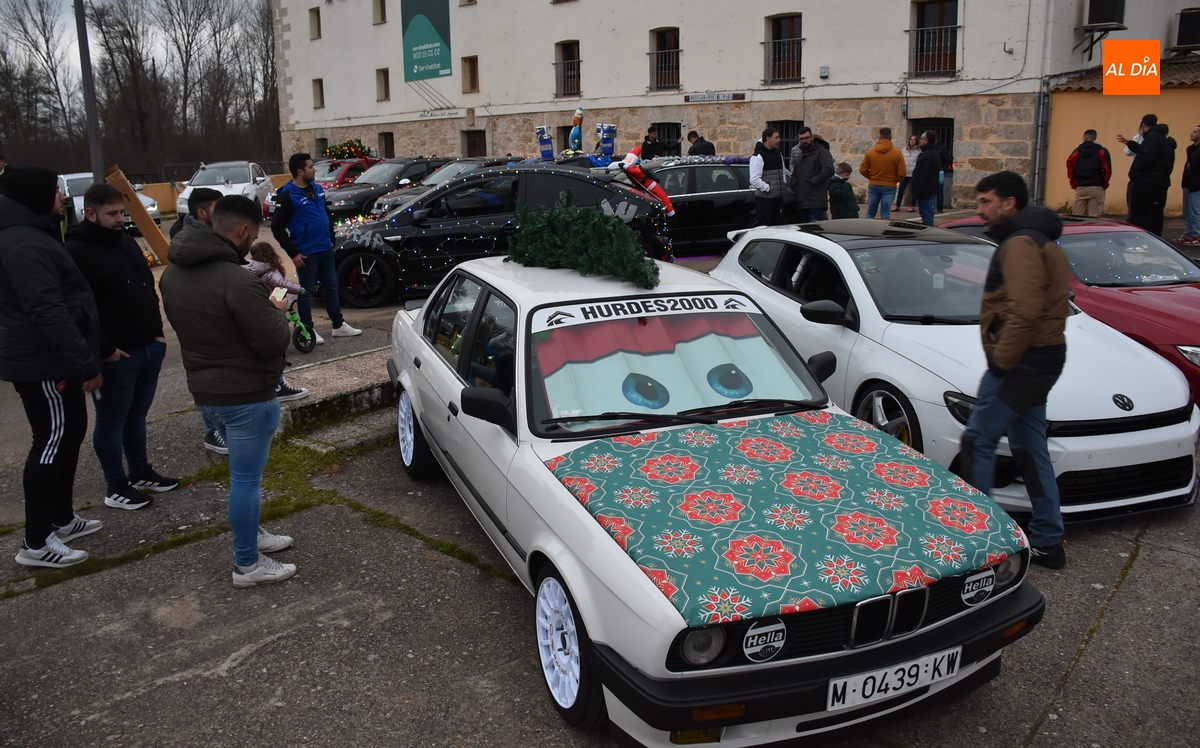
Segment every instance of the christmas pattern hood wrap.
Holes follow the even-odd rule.
[[[1023,532],[1001,508],[961,479],[914,450],[860,420],[830,411],[816,411],[600,439],[546,462],[548,468],[667,597],[691,627],[842,605],[930,583],[998,563],[1027,545]]]

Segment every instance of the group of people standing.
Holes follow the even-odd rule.
[[[792,148],[789,166],[785,166],[779,147],[781,137],[777,128],[765,128],[750,160],[750,183],[756,192],[756,225],[776,225],[789,204],[794,201],[799,223],[828,219],[859,217],[858,203],[850,183],[853,168],[846,161],[835,165],[828,142],[816,136],[810,127],[799,127],[797,145]],[[910,137],[908,147],[899,150],[893,146],[891,128],[881,127],[877,141],[863,157],[858,170],[868,181],[866,217],[889,219],[893,204],[902,200],[906,190],[911,190],[912,200],[909,211],[920,209],[922,221],[927,225],[934,225],[934,214],[943,210],[945,193],[952,183],[953,163],[948,148],[939,143],[936,132],[928,131]]]
[[[79,452],[89,424],[85,397],[92,396],[97,416],[92,441],[108,487],[104,502],[109,507],[136,511],[153,503],[145,492],[172,491],[180,481],[157,473],[147,458],[146,421],[167,347],[154,278],[137,243],[123,233],[124,196],[113,186],[99,182],[84,192],[84,219],[62,235],[62,194],[57,173],[47,169],[7,167],[0,178],[0,379],[12,382],[22,401],[33,435],[24,470],[25,536],[14,560],[28,567],[62,568],[86,561],[88,552],[68,545],[103,528],[103,520],[82,518],[73,511],[73,490]],[[334,281],[326,282],[333,255],[331,223],[308,154],[296,154],[290,162],[293,177],[273,227],[300,271],[300,285],[286,280],[273,246],[257,242],[262,219],[261,206],[246,197],[197,188],[190,196],[188,216],[180,216],[168,252],[169,264],[159,280],[163,308],[177,336],[190,392],[206,423],[205,447],[228,455],[230,478],[228,515],[234,546],[233,586],[246,587],[281,581],[294,575],[297,568],[266,555],[292,546],[293,538],[268,532],[259,524],[263,473],[280,416],[280,400],[301,398],[308,392],[290,387],[282,375],[291,336],[285,314],[288,303],[268,290],[277,286],[300,294],[302,316],[311,329],[311,291],[320,274],[335,337],[362,334],[342,319]]]
[[[1176,160],[1177,143],[1169,134],[1169,127],[1153,114],[1147,114],[1140,120],[1137,133],[1131,139],[1119,134],[1115,137],[1124,147],[1125,155],[1133,158],[1129,168],[1126,198],[1129,222],[1159,236],[1163,234],[1164,212]],[[1106,194],[1113,171],[1111,152],[1097,141],[1098,133],[1091,128],[1083,133],[1083,141],[1072,152],[1066,162],[1069,183],[1074,191],[1073,214],[1099,217],[1104,213]],[[1182,181],[1182,203],[1185,228],[1177,243],[1190,246],[1200,246],[1200,124],[1190,132]]]

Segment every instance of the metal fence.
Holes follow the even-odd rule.
[[[580,60],[566,60],[554,63],[555,71],[556,91],[556,97],[581,96],[581,87]]]
[[[795,82],[801,80],[801,57],[802,39],[795,38],[769,41],[764,42],[765,63],[764,78],[765,83]]]
[[[938,76],[951,75],[957,72],[957,34],[959,26],[944,26],[915,29],[910,29],[910,76]]]
[[[649,72],[650,90],[665,90],[678,89],[680,85],[680,49],[649,51],[650,74]]]

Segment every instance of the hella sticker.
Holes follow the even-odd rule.
[[[976,606],[989,598],[995,586],[995,575],[993,569],[989,568],[984,571],[965,578],[961,592],[961,599],[968,606]]]
[[[782,651],[786,638],[786,626],[781,619],[775,618],[757,622],[748,629],[743,640],[743,651],[748,660],[754,662],[766,662]]]

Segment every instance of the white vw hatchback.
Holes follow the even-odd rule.
[[[1045,609],[1041,594],[1024,580],[1028,543],[1018,525],[995,503],[914,449],[831,406],[819,381],[833,374],[832,355],[815,355],[806,363],[748,295],[692,271],[660,263],[660,286],[646,291],[607,276],[581,277],[574,271],[524,267],[491,257],[457,265],[420,309],[399,311],[394,318],[389,373],[397,389],[400,456],[408,474],[417,479],[443,470],[517,576],[535,596],[536,655],[554,706],[570,725],[596,725],[607,717],[618,732],[645,746],[704,743],[758,745],[830,733],[965,693],[999,674],[1002,649],[1037,626]]]
[[[745,291],[772,317],[803,356],[831,350],[837,357],[837,373],[824,384],[833,401],[847,411],[889,433],[952,470],[985,366],[978,322],[984,280],[995,245],[954,232],[907,222],[851,219],[744,231],[711,275]],[[1073,307],[1066,324],[1067,364],[1047,403],[1049,445],[1065,519],[1089,519],[1194,503],[1197,489],[1194,460],[1200,417],[1184,376],[1162,357]],[[1029,513],[1029,499],[1006,442],[1001,440],[992,496],[1011,513]]]

